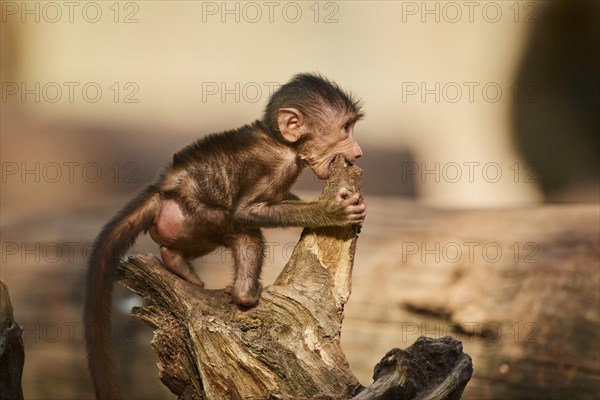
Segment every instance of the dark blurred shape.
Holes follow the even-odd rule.
[[[23,400],[23,394],[21,384],[24,361],[24,352],[22,336],[22,327],[14,321],[13,310],[7,286],[0,280],[0,399]]]
[[[550,1],[538,3],[539,9],[518,71],[513,92],[514,98],[513,116],[514,138],[522,157],[535,165],[541,186],[547,201],[597,201],[600,163],[600,111],[599,91],[600,59],[600,1]]]

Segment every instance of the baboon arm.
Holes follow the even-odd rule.
[[[339,224],[331,213],[326,202],[320,201],[314,201],[310,202],[291,200],[286,200],[277,204],[259,203],[255,203],[245,206],[239,208],[236,214],[236,218],[247,224],[252,224],[261,227],[289,227],[293,226],[310,227],[317,227],[335,225]]]

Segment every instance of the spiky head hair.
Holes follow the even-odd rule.
[[[271,133],[278,133],[278,110],[282,108],[296,108],[305,116],[308,124],[324,123],[329,121],[334,116],[347,115],[357,120],[361,119],[364,115],[359,101],[350,94],[342,89],[335,83],[318,74],[303,73],[298,74],[272,94],[264,113],[263,122]]]

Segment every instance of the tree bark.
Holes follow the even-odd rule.
[[[377,399],[392,398],[415,399],[458,399],[472,374],[471,358],[462,353],[461,343],[449,337],[436,340],[422,338],[405,351],[394,349],[375,367],[374,385],[365,389],[352,374],[339,342],[344,308],[351,292],[351,279],[357,235],[353,227],[329,227],[304,230],[290,260],[274,283],[263,290],[259,304],[250,310],[238,308],[223,290],[201,290],[168,272],[156,257],[149,255],[136,255],[124,260],[119,269],[118,278],[123,285],[146,299],[147,306],[133,309],[132,315],[155,329],[152,346],[159,356],[159,375],[163,383],[181,399],[349,399]],[[361,169],[348,165],[339,156],[320,198],[331,199],[342,186],[354,192],[360,191]]]

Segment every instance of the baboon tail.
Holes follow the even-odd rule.
[[[160,201],[155,185],[149,185],[119,211],[115,217],[106,224],[94,242],[90,258],[88,262],[88,270],[86,286],[86,297],[84,309],[84,325],[89,367],[93,382],[97,400],[121,399],[120,390],[116,370],[115,359],[111,334],[111,310],[113,286],[113,282],[119,262],[126,252],[135,242],[140,233],[147,230],[158,213],[160,208]]]

